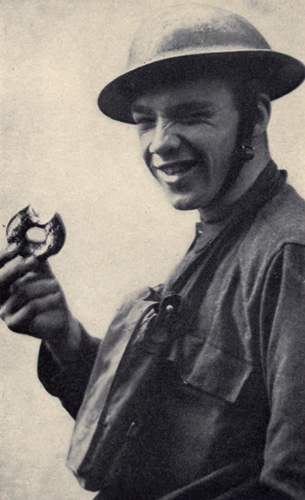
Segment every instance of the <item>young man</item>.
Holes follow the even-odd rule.
[[[201,218],[196,237],[185,257],[164,285],[142,290],[126,301],[113,321],[103,342],[90,337],[70,313],[62,291],[47,262],[42,263],[33,257],[22,258],[15,246],[3,251],[1,258],[1,317],[13,331],[32,335],[43,339],[39,361],[39,377],[49,392],[59,397],[76,422],[68,463],[84,487],[100,492],[96,498],[106,500],[169,499],[214,500],[301,499],[305,497],[304,419],[305,415],[305,308],[305,205],[270,158],[267,136],[271,100],[290,92],[304,80],[305,72],[303,64],[288,56],[272,51],[262,36],[246,20],[223,10],[187,4],[160,12],[142,26],[131,49],[127,72],[109,84],[100,94],[99,105],[102,111],[113,119],[137,124],[144,161],[174,207],[180,210],[198,210]]]

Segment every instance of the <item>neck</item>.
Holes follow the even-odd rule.
[[[255,139],[251,142],[255,150],[255,154],[252,160],[245,163],[236,181],[228,192],[212,207],[199,208],[199,212],[201,220],[206,220],[219,219],[219,215],[223,212],[227,212],[227,210],[231,205],[235,203],[249,190],[271,159],[269,151],[267,146],[260,144]]]

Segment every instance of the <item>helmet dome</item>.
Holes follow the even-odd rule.
[[[174,6],[159,11],[141,24],[131,46],[125,72],[106,85],[99,95],[98,104],[102,112],[113,119],[132,124],[131,105],[134,99],[143,92],[174,80],[181,80],[211,74],[212,70],[228,69],[232,73],[243,74],[248,78],[254,78],[260,80],[272,101],[290,92],[302,83],[305,77],[305,67],[302,62],[288,55],[273,51],[265,39],[254,26],[244,18],[226,10],[205,5],[188,3]]]

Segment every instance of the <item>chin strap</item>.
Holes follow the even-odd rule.
[[[241,144],[240,147],[241,151],[240,153],[243,158],[244,163],[253,159],[255,155],[255,147],[252,146],[248,144]]]
[[[224,181],[222,186],[212,202],[213,205],[219,201],[230,189],[236,181],[245,163],[253,159],[255,155],[255,148],[251,145],[253,130],[254,129],[258,102],[258,93],[252,89],[248,89],[247,97],[241,107],[241,113],[239,127],[237,135],[236,144],[232,155],[231,166]]]

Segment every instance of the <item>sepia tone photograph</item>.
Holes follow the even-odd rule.
[[[302,500],[305,496],[305,101],[305,6],[303,0],[211,0],[1,0],[1,76],[0,344],[1,411],[0,497],[6,500]]]

